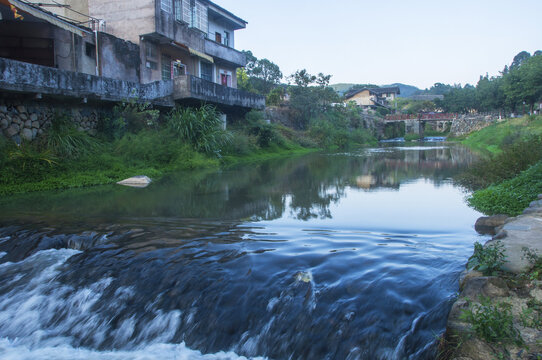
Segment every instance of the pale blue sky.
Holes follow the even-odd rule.
[[[496,75],[519,51],[526,50],[531,53],[542,48],[542,0],[455,0],[451,1],[427,0],[375,0],[371,1],[325,0],[214,0],[220,5],[249,22],[247,28],[236,32],[236,49],[250,50],[259,58],[267,58],[279,65],[286,76],[298,69],[305,68],[312,73],[322,72],[333,75],[332,83],[344,82],[385,84],[400,82],[426,88],[437,82],[450,83],[476,83],[481,74]]]

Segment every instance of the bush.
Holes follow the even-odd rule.
[[[494,276],[505,262],[504,247],[500,241],[495,241],[497,242],[484,246],[478,242],[475,243],[474,252],[468,263],[468,268],[480,271],[486,276]]]
[[[542,193],[542,181],[539,180],[542,178],[542,162],[539,162],[513,179],[505,181],[497,185],[493,185],[485,189],[476,191],[468,200],[469,205],[481,212],[488,215],[505,214],[513,216],[519,215],[529,204],[529,203],[537,198],[538,194]]]
[[[119,155],[129,164],[145,163],[159,165],[167,165],[174,159],[179,147],[184,146],[181,140],[168,137],[167,131],[154,131],[149,130],[142,131],[137,134],[127,134],[121,139],[115,143],[115,154]]]
[[[471,325],[476,335],[481,338],[490,343],[495,343],[499,342],[506,343],[514,343],[519,346],[523,345],[523,341],[518,330],[514,327],[512,313],[510,304],[503,302],[493,304],[489,298],[479,297],[480,304],[474,304],[468,300],[469,308],[462,311],[461,318]]]
[[[98,141],[90,136],[85,132],[77,130],[74,124],[67,114],[60,114],[58,112],[52,120],[51,126],[47,133],[46,140],[46,147],[55,155],[61,157],[75,158],[88,153],[95,151],[99,145]]]
[[[408,142],[416,140],[420,140],[420,136],[419,134],[409,133],[410,134],[405,134],[404,139],[404,140]]]
[[[466,171],[455,179],[462,185],[470,189],[475,190],[487,187],[493,184],[499,183],[517,176],[520,172],[525,170],[542,159],[542,138],[539,136],[532,136],[526,139],[518,141],[510,145],[505,146],[502,152],[484,159],[478,161]]]
[[[258,149],[258,141],[257,136],[249,135],[240,130],[232,131],[232,141],[228,145],[224,147],[223,152],[229,155],[239,155],[243,156],[248,155]]]
[[[178,107],[169,114],[169,128],[178,136],[182,139],[187,141],[197,151],[212,154],[219,155],[222,148],[231,142],[231,134],[221,128],[222,121],[218,112],[213,106],[205,105],[198,109],[190,108],[182,108]]]

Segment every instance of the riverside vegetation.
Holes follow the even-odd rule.
[[[511,216],[519,215],[542,191],[542,115],[511,119],[497,123],[472,134],[461,141],[466,145],[483,153],[483,158],[458,178],[459,182],[468,188],[475,191],[468,201],[471,206],[488,215],[503,214]]]
[[[178,170],[220,166],[238,162],[309,151],[321,148],[342,148],[376,141],[372,135],[355,123],[357,109],[341,108],[317,108],[306,130],[296,130],[279,125],[266,123],[261,112],[252,111],[245,118],[232,123],[227,130],[222,130],[219,112],[209,104],[198,108],[176,108],[165,114],[153,109],[149,105],[131,102],[117,105],[114,109],[112,117],[100,120],[97,136],[93,136],[77,130],[67,114],[57,113],[47,133],[31,143],[24,142],[19,145],[0,135],[0,195],[114,183],[127,177],[143,174],[153,178]]]

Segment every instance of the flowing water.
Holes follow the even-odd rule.
[[[243,358],[294,359],[434,359],[436,337],[443,332],[448,312],[458,289],[458,278],[472,252],[473,242],[481,240],[472,227],[479,214],[468,208],[464,201],[465,194],[449,178],[471,162],[472,154],[460,147],[434,143],[426,146],[407,147],[390,145],[343,154],[316,154],[247,165],[225,170],[181,173],[166,178],[143,190],[113,186],[21,196],[0,201],[0,359],[236,359]]]

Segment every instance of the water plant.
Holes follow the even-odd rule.
[[[485,246],[478,242],[474,243],[474,253],[469,260],[468,264],[468,268],[480,271],[486,276],[494,276],[498,272],[505,261],[504,247],[501,241],[496,241]]]

